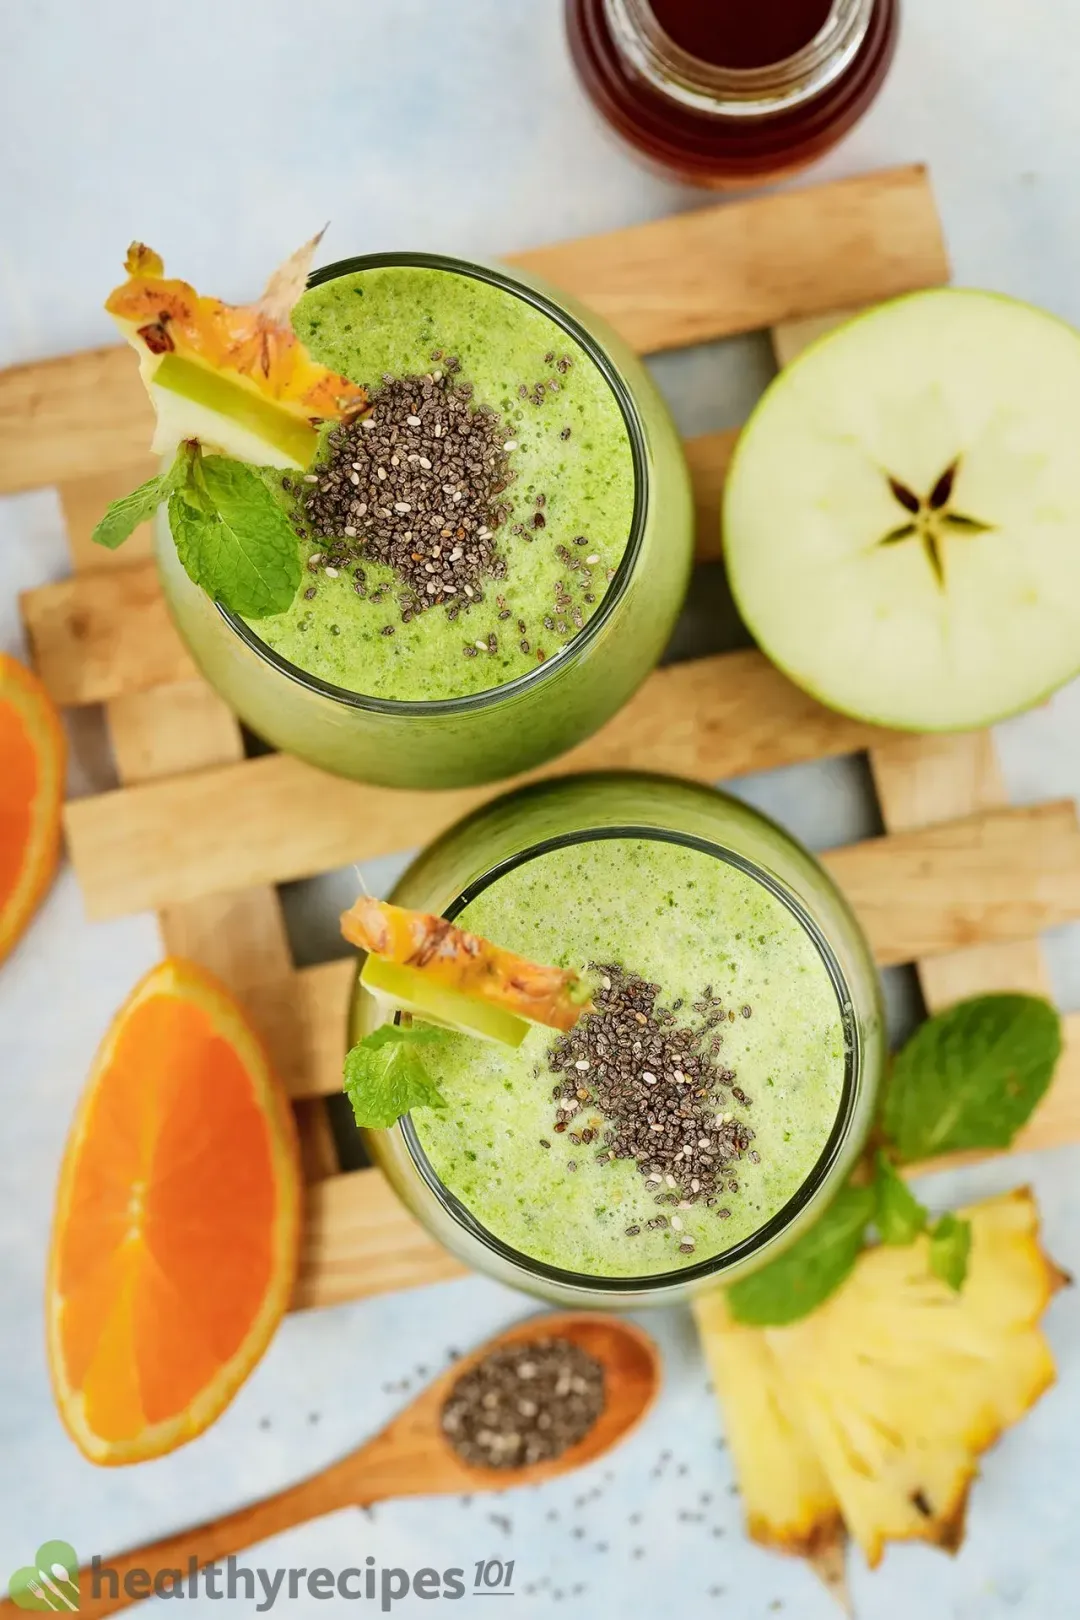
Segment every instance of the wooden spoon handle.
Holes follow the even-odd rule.
[[[186,1596],[188,1580],[195,1570],[238,1553],[285,1530],[348,1505],[364,1505],[395,1493],[394,1468],[379,1467],[378,1439],[363,1454],[374,1453],[371,1470],[364,1469],[362,1494],[356,1491],[360,1454],[353,1454],[317,1474],[267,1498],[219,1518],[114,1557],[103,1558],[79,1570],[79,1620],[92,1620],[115,1613],[153,1593],[155,1577],[168,1589],[174,1581],[164,1573],[179,1571]],[[15,1616],[22,1613],[10,1598],[0,1601],[0,1617]],[[238,1577],[237,1594],[247,1596],[245,1577]],[[256,1581],[255,1600],[266,1597]]]

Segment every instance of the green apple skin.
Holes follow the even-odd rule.
[[[741,433],[727,475],[721,520],[727,569],[735,603],[762,650],[791,681],[837,713],[888,729],[921,732],[963,732],[994,723],[1044,702],[1080,672],[1080,333],[1058,318],[1001,294],[959,289],[938,289],[903,296],[859,315],[816,340],[771,384]],[[972,514],[988,524],[996,547],[1013,539],[1012,566],[1031,547],[1017,546],[1048,513],[1066,533],[1036,582],[1016,578],[1009,582],[1019,601],[1010,603],[999,578],[989,589],[994,615],[1037,607],[1026,643],[998,644],[971,609],[981,592],[980,574],[994,573],[977,554],[983,534],[950,533],[943,544],[945,588],[939,588],[915,538],[905,543],[907,572],[922,562],[908,629],[936,623],[945,640],[959,571],[967,595],[963,610],[982,638],[981,661],[994,665],[992,681],[950,681],[947,668],[915,669],[908,655],[881,672],[864,632],[858,660],[834,675],[831,645],[851,636],[851,625],[830,609],[851,589],[844,570],[909,516],[889,494],[888,473],[925,492],[956,456],[960,458],[955,504],[963,508],[981,499],[985,509]],[[794,546],[756,519],[782,484],[793,441],[837,438],[840,424],[847,449],[859,448],[863,486],[852,505],[863,528],[850,556],[837,558],[826,596],[807,588]],[[853,379],[833,421],[820,416],[821,361],[843,344],[849,351],[838,368]],[[944,354],[960,382],[960,416],[982,413],[981,436],[964,436],[962,420],[929,421],[956,383],[941,384],[932,373]],[[908,374],[898,388],[881,381],[878,330],[888,320],[896,320]],[[804,421],[780,425],[773,420],[776,399],[798,389],[806,394]],[[791,624],[814,609],[813,634],[825,653],[807,657],[805,631],[792,635]],[[915,401],[923,405],[913,447],[896,430]],[[785,514],[796,528],[814,501],[804,488]],[[964,459],[976,445],[982,457],[984,478],[964,478]],[[755,563],[770,545],[775,551],[773,579],[764,582]],[[860,442],[862,422],[876,411],[874,454]],[[1048,659],[1044,620],[1057,638]],[[963,372],[995,369],[1002,375],[981,379]],[[1009,384],[1021,393],[1019,406],[1008,399]],[[1003,412],[1013,432],[1001,433]]]
[[[153,449],[165,455],[185,438],[197,438],[205,445],[254,464],[302,470],[312,463],[318,444],[318,431],[309,423],[195,361],[169,353],[158,362],[146,381],[158,417]]]

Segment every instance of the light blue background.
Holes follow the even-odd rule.
[[[660,215],[702,200],[641,171],[596,124],[569,72],[557,0],[176,0],[8,0],[0,78],[0,365],[112,340],[101,306],[132,235],[152,242],[176,271],[224,297],[249,296],[283,254],[329,218],[328,256],[399,245],[489,255]],[[42,1350],[41,1281],[53,1180],[73,1102],[110,1014],[159,949],[150,917],[88,927],[70,871],[64,871],[29,937],[0,975],[0,1078],[4,1145],[0,1192],[0,1580],[47,1536],[69,1537],[84,1555],[120,1549],[241,1504],[317,1468],[374,1431],[400,1403],[382,1387],[519,1317],[527,1302],[480,1279],[291,1318],[231,1410],[206,1436],[173,1456],[132,1470],[95,1471],[74,1452],[52,1411]],[[689,1318],[677,1311],[649,1319],[666,1356],[666,1393],[646,1429],[607,1463],[555,1486],[485,1501],[422,1500],[342,1513],[263,1546],[252,1564],[438,1566],[514,1556],[519,1618],[658,1613],[827,1620],[837,1612],[806,1570],[747,1544]],[[884,95],[864,124],[813,179],[921,158],[930,161],[959,280],[1018,293],[1080,323],[1080,213],[1074,204],[1080,136],[1080,6],[1043,0],[906,0],[901,56]],[[1066,1293],[1048,1317],[1062,1379],[1026,1422],[989,1456],[972,1501],[968,1542],[955,1562],[925,1549],[894,1549],[873,1578],[853,1559],[853,1587],[861,1620],[1064,1620],[1077,1612],[1080,1408],[1080,1303]],[[739,788],[820,848],[874,831],[874,813],[859,765],[838,762],[745,782]],[[764,341],[749,339],[658,361],[655,369],[687,433],[738,422],[770,371]],[[1075,688],[999,733],[1012,798],[1020,803],[1080,791],[1080,692]],[[58,508],[49,492],[0,502],[0,646],[21,650],[14,593],[67,571]],[[1080,1269],[1080,1148],[989,1166],[932,1187],[935,1199],[1035,1181],[1058,1261]],[[288,914],[302,956],[319,955],[341,882],[292,889]],[[107,786],[111,769],[99,722],[84,715],[75,729],[74,789]],[[1061,1003],[1080,1008],[1080,947],[1069,929],[1049,943]],[[373,1608],[304,1599],[274,1610],[297,1619]],[[183,1603],[187,1615],[250,1614],[252,1603]],[[444,1611],[411,1598],[394,1609],[410,1618]],[[892,986],[896,1024],[911,1016],[903,984]],[[380,862],[369,876],[379,886],[400,862]],[[473,1616],[469,1597],[447,1612]]]

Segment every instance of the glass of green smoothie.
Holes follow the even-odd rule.
[[[680,439],[648,372],[615,334],[585,310],[523,275],[429,254],[379,254],[343,261],[317,271],[293,312],[293,325],[314,358],[369,389],[373,409],[365,418],[324,427],[313,467],[283,479],[304,566],[303,582],[287,612],[247,621],[210,600],[183,572],[164,517],[159,521],[157,554],[164,591],[180,631],[208,681],[253,729],[277,747],[337,774],[393,786],[431,788],[478,783],[517,773],[559,754],[595,730],[622,705],[659,660],[686,590],[692,551],[692,501]]]
[[[776,824],[724,793],[671,778],[609,773],[564,778],[508,793],[454,826],[412,864],[391,896],[399,905],[440,914],[532,960],[585,971],[594,982],[594,1006],[567,1036],[534,1024],[518,1049],[447,1030],[423,1046],[424,1065],[446,1101],[445,1109],[417,1109],[390,1130],[365,1132],[366,1147],[407,1206],[435,1237],[471,1266],[555,1302],[617,1307],[665,1303],[762,1266],[814,1219],[853,1165],[870,1126],[885,1053],[879,982],[867,944],[846,902],[817,861]],[[388,1016],[358,981],[352,1009],[352,1037],[359,1040]]]

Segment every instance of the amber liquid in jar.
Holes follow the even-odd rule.
[[[567,27],[573,59],[586,91],[610,124],[641,154],[666,171],[692,183],[718,188],[758,184],[806,166],[833,146],[867,109],[883,82],[895,48],[899,0],[566,0]]]

